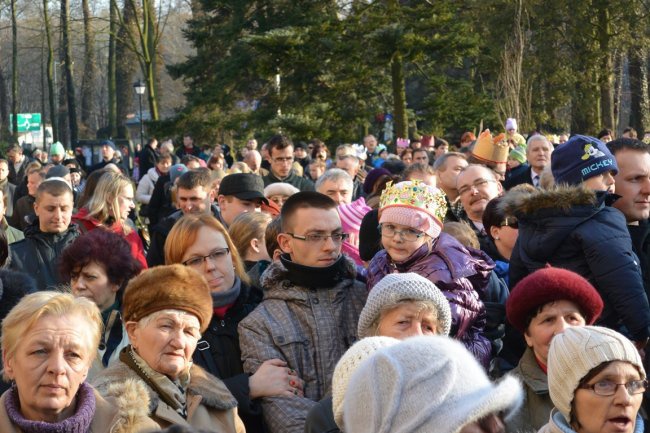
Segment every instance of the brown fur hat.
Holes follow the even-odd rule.
[[[130,281],[125,290],[123,301],[123,321],[138,321],[152,313],[167,309],[174,309],[188,312],[195,315],[199,320],[201,334],[206,330],[213,314],[212,301],[209,287],[203,276],[193,269],[177,264],[165,266],[159,266],[146,270]]]

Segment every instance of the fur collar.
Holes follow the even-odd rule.
[[[145,389],[149,399],[149,413],[154,412],[161,401],[159,397],[134,371],[121,361],[116,361],[107,368],[93,380],[93,386],[103,395],[117,398],[136,383]],[[197,365],[193,365],[190,370],[190,383],[188,387],[188,393],[202,396],[201,404],[220,410],[228,410],[237,406],[237,402],[222,381],[211,375]]]
[[[520,191],[512,191],[505,195],[501,205],[506,215],[515,215],[517,216],[530,215],[540,210],[552,208],[566,211],[575,206],[599,206],[597,194],[596,193],[582,186],[557,186],[549,190],[539,190],[532,193]]]

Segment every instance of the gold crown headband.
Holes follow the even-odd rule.
[[[420,209],[426,212],[435,218],[442,224],[447,211],[447,207],[445,195],[441,190],[429,186],[417,180],[400,182],[394,185],[392,182],[388,182],[380,198],[380,209],[395,206],[403,206]]]

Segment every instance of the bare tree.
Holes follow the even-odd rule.
[[[523,129],[528,128],[531,122],[530,116],[531,110],[532,86],[523,78],[523,69],[524,51],[527,43],[525,31],[523,1],[517,0],[513,26],[512,36],[506,43],[500,59],[501,67],[495,83],[497,97],[495,101],[495,111],[504,124],[507,117],[516,117]]]
[[[85,62],[81,88],[81,123],[87,131],[91,126],[91,120],[95,102],[95,83],[97,72],[94,43],[95,44],[94,30],[92,24],[92,17],[88,0],[82,0],[83,23],[84,29],[84,58]]]

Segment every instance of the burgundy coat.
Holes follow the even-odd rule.
[[[393,262],[385,250],[378,251],[369,265],[368,280],[369,291],[387,274],[394,273],[414,272],[432,281],[443,293],[449,301],[452,315],[452,326],[450,335],[463,343],[486,368],[489,364],[492,345],[483,333],[486,321],[485,307],[481,299],[485,296],[491,272],[495,265],[484,252],[463,246],[454,237],[442,232],[439,238],[434,241],[430,251],[427,243],[413,253],[406,261],[399,263]]]

